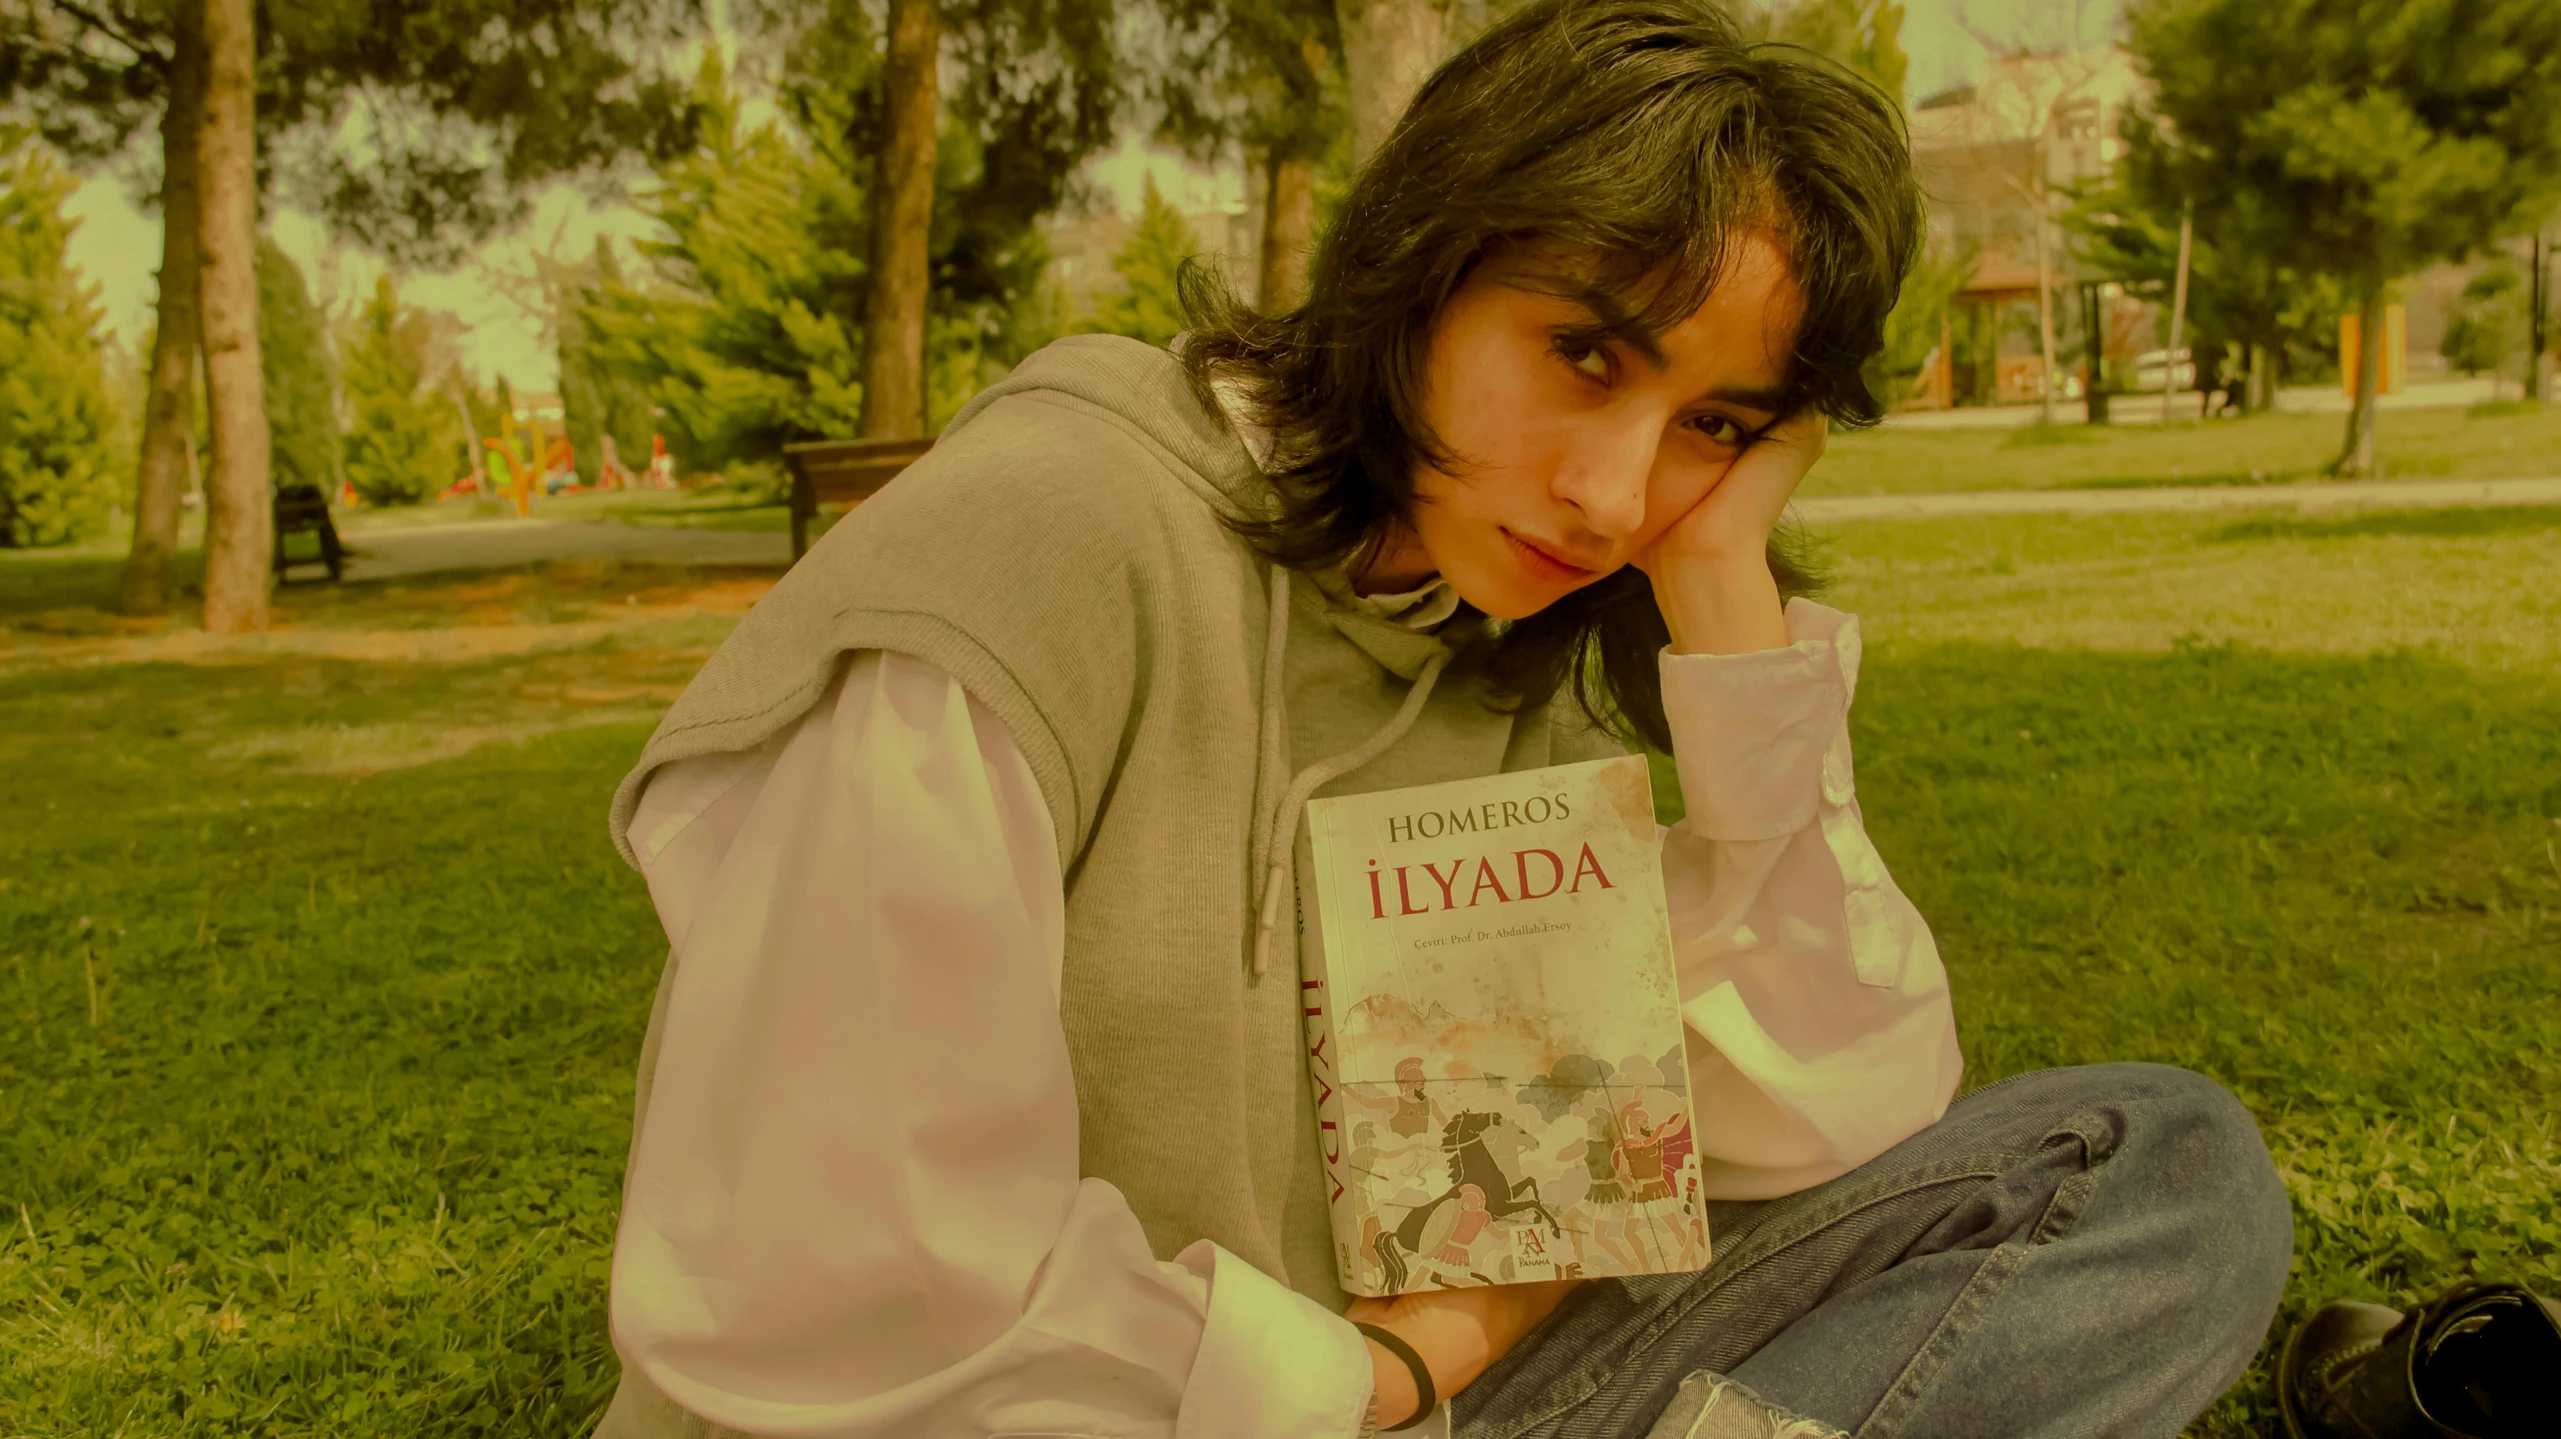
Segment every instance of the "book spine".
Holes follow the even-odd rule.
[[[1303,1031],[1308,1057],[1308,1075],[1318,1122],[1317,1139],[1325,1173],[1328,1213],[1335,1239],[1338,1277],[1348,1293],[1361,1294],[1384,1292],[1355,1283],[1367,1266],[1357,1261],[1354,1251],[1363,1233],[1361,1208],[1369,1202],[1368,1189],[1348,1172],[1347,1126],[1341,1086],[1341,1060],[1331,954],[1340,953],[1331,941],[1338,938],[1320,897],[1324,890],[1315,867],[1319,856],[1330,856],[1331,846],[1312,843],[1315,824],[1310,822],[1311,843],[1301,852],[1298,873],[1306,878],[1301,887],[1301,1000]],[[1312,925],[1304,911],[1309,903],[1317,910]]]

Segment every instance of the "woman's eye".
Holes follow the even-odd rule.
[[[1611,377],[1608,357],[1601,347],[1578,341],[1560,339],[1555,346],[1555,351],[1568,365],[1592,380],[1605,382]]]
[[[1746,437],[1746,432],[1734,421],[1723,416],[1709,415],[1700,417],[1693,422],[1695,428],[1713,443],[1725,447],[1739,446]]]

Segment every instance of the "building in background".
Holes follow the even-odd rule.
[[[1910,117],[1916,169],[1930,204],[1930,243],[1937,254],[1972,249],[1975,269],[1956,296],[1933,372],[1924,371],[1923,404],[1981,404],[2035,401],[2048,385],[2038,311],[2040,259],[2051,298],[2059,376],[2052,381],[2057,398],[2081,395],[2078,359],[2093,327],[2101,334],[2102,354],[2129,358],[2145,347],[2149,306],[2094,276],[2077,273],[2054,221],[2073,188],[2102,180],[2120,157],[2122,117],[2141,99],[2143,81],[2122,49],[2023,54],[1994,58],[1977,81],[1919,99]]]
[[[1920,98],[1909,115],[1917,171],[1929,200],[1929,240],[1936,254],[1972,247],[1976,266],[1952,307],[1939,353],[1925,370],[1915,403],[1930,406],[2035,402],[2047,383],[2039,331],[2037,216],[2047,217],[2045,269],[2053,297],[2058,398],[2079,398],[2094,370],[2105,388],[2156,393],[2166,369],[2184,386],[2213,379],[2219,356],[2166,356],[2167,296],[2135,294],[2075,258],[2053,219],[2066,209],[2073,189],[2104,181],[2122,156],[2121,125],[2147,91],[2127,52],[2110,48],[2083,53],[2023,54],[1993,59],[1977,81]],[[2408,378],[2414,382],[2451,377],[2439,348],[2458,296],[2485,267],[2513,262],[2502,252],[2424,270],[2396,287],[2404,311]]]

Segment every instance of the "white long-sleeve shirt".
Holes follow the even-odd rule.
[[[1372,1380],[1367,1348],[1345,1321],[1205,1240],[1160,1263],[1116,1188],[1079,1175],[1076,1098],[1058,1011],[1065,905],[1049,814],[1029,767],[1000,723],[945,672],[898,653],[862,652],[809,714],[754,752],[682,760],[652,779],[629,830],[674,952],[651,1108],[636,1147],[613,1265],[611,1315],[618,1350],[685,1409],[746,1433],[876,1439],[1006,1435],[1343,1439],[1355,1432]],[[1854,802],[1846,721],[1860,653],[1855,619],[1801,600],[1788,606],[1789,648],[1736,656],[1664,656],[1660,663],[1688,818],[1664,834],[1664,874],[1688,1036],[1697,1141],[1711,1197],[1771,1197],[1844,1173],[1941,1116],[1961,1070],[1944,974],[1926,926],[1883,870]]]

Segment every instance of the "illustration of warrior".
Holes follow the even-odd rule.
[[[1659,1131],[1653,1127],[1641,1101],[1630,1101],[1619,1110],[1620,1139],[1618,1148],[1626,1175],[1634,1186],[1633,1203],[1640,1205],[1675,1196],[1665,1168],[1665,1144],[1672,1137],[1686,1132],[1686,1115],[1676,1112]]]
[[[1461,1185],[1454,1222],[1436,1250],[1434,1260],[1439,1265],[1467,1272],[1474,1271],[1473,1248],[1493,1218],[1487,1210],[1484,1192],[1475,1184]]]
[[[1662,1152],[1662,1167],[1678,1197],[1686,1202],[1696,1196],[1686,1191],[1696,1186],[1696,1176],[1687,1163],[1695,1148],[1693,1132],[1683,1118],[1683,1122],[1666,1124]],[[1683,1176],[1690,1174],[1685,1186]]]
[[[1431,1104],[1425,1085],[1423,1063],[1419,1057],[1407,1057],[1396,1064],[1395,1075],[1399,1092],[1396,1109],[1390,1121],[1391,1130],[1398,1135],[1410,1137],[1426,1133],[1432,1126]]]
[[[1605,1112],[1594,1116],[1589,1139],[1585,1143],[1584,1158],[1590,1183],[1584,1201],[1597,1211],[1603,1206],[1615,1206],[1626,1202],[1629,1190],[1619,1181],[1617,1168],[1620,1134],[1616,1120]]]

